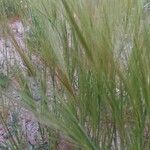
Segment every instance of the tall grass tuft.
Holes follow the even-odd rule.
[[[32,111],[38,119],[40,124],[47,127],[49,135],[48,140],[52,149],[58,149],[63,139],[63,145],[67,145],[71,149],[84,149],[88,150],[111,149],[136,149],[138,150],[150,148],[149,131],[150,133],[150,91],[150,43],[150,37],[149,10],[144,7],[148,2],[140,0],[113,0],[109,1],[105,0],[62,0],[58,1],[52,0],[47,0],[43,1],[37,0],[27,1],[29,7],[25,15],[31,17],[30,30],[26,35],[26,44],[31,54],[40,58],[43,70],[39,70],[35,64],[31,62],[27,55],[24,54],[17,44],[14,45],[22,58],[33,77],[40,79],[40,88],[41,100],[36,102],[32,96],[28,87],[29,83],[25,74],[17,74],[21,88],[22,100],[22,105]],[[22,18],[26,23],[28,21],[23,14]]]

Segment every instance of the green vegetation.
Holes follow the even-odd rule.
[[[19,17],[23,16],[22,17],[26,15],[28,11],[29,6],[28,6],[26,1],[24,0],[0,0],[0,11],[1,17],[0,15],[0,20],[6,17],[8,18],[15,17]]]
[[[9,78],[5,75],[2,73],[0,73],[0,87],[5,88],[7,87],[9,80]]]
[[[145,11],[144,7],[145,3],[141,0],[113,0],[109,1],[105,0],[62,0],[58,1],[54,0],[32,0],[27,2],[29,6],[28,12],[21,17],[25,25],[30,22],[23,16],[30,16],[32,21],[30,24],[30,30],[26,35],[26,43],[30,53],[36,55],[40,60],[42,65],[42,69],[38,69],[39,65],[32,63],[28,54],[23,53],[23,49],[18,46],[12,35],[12,39],[17,51],[20,55],[28,70],[29,75],[36,79],[40,80],[40,90],[41,100],[37,103],[34,99],[29,88],[29,83],[25,74],[18,70],[16,76],[21,87],[22,105],[32,111],[40,122],[43,135],[48,132],[49,145],[50,149],[56,149],[62,137],[73,149],[98,150],[113,149],[146,150],[150,149],[150,79],[150,37],[149,10]],[[47,96],[50,92],[51,97]],[[16,7],[15,1],[13,1]]]

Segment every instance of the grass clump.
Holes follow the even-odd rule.
[[[30,71],[34,70],[34,74],[33,78],[39,79],[40,87],[41,100],[37,103],[32,96],[29,89],[29,83],[24,74],[17,74],[21,89],[22,97],[24,106],[33,112],[38,119],[40,124],[44,126],[42,129],[48,131],[48,141],[52,149],[57,149],[63,140],[63,145],[69,146],[69,149],[85,149],[89,150],[110,149],[149,149],[150,144],[149,137],[150,114],[149,110],[150,104],[150,96],[149,92],[150,88],[150,70],[149,66],[150,46],[150,30],[148,21],[149,15],[144,11],[145,2],[141,0],[122,1],[118,0],[107,1],[105,0],[84,0],[86,1],[79,0],[75,1],[69,0],[53,1],[55,0],[37,1],[33,0],[29,2],[30,8],[29,12],[32,19],[29,38],[27,44],[29,51],[40,59],[42,66],[41,70],[24,55],[21,55],[22,59],[27,60],[27,67]],[[19,49],[18,44],[16,49]]]

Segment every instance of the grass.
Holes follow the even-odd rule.
[[[14,0],[1,0],[0,3],[0,9],[1,17],[0,19],[4,18],[4,16],[9,17],[7,18],[15,17],[19,17],[25,15],[26,11],[27,13],[28,7],[27,3],[26,1],[16,0],[12,1]]]
[[[25,14],[21,17],[25,24],[29,21],[23,16],[30,16],[32,21],[30,31],[26,36],[26,43],[30,53],[35,55],[40,59],[43,69],[39,70],[35,64],[30,61],[28,54],[23,53],[23,49],[19,47],[12,35],[13,43],[29,71],[29,75],[40,82],[40,91],[41,99],[38,104],[34,99],[29,88],[29,83],[27,79],[27,75],[18,70],[17,77],[21,87],[20,91],[22,95],[22,105],[32,111],[38,119],[43,131],[48,133],[49,149],[57,149],[62,139],[66,142],[63,143],[72,149],[84,149],[88,150],[109,149],[133,149],[138,150],[150,148],[149,132],[150,118],[150,114],[149,110],[150,106],[150,69],[149,67],[150,63],[149,59],[150,55],[150,25],[148,21],[149,15],[149,11],[144,9],[146,1],[138,0],[114,0],[110,1],[102,0],[79,0],[75,1],[69,0],[59,0],[61,1],[48,0],[42,1],[38,0],[26,1],[30,6]],[[46,95],[51,94],[51,97]]]
[[[1,73],[0,76],[0,87],[5,88],[7,87],[9,80],[9,78],[5,75]]]

